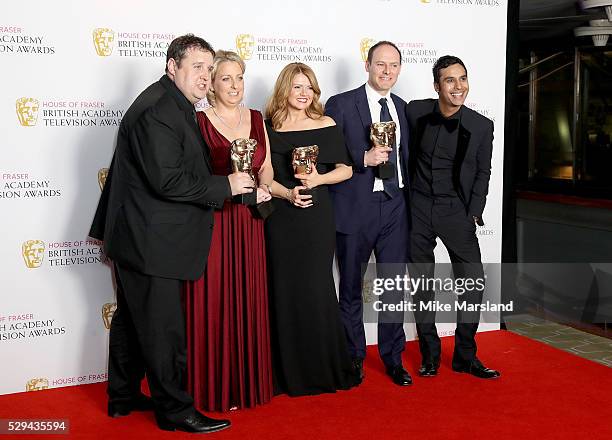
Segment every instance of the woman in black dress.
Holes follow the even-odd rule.
[[[352,175],[349,157],[341,131],[332,119],[323,115],[323,107],[319,102],[320,90],[313,70],[301,63],[291,63],[281,71],[266,110],[266,128],[270,139],[271,155],[275,178],[271,186],[275,211],[267,220],[265,226],[268,263],[272,354],[275,393],[295,396],[316,394],[350,388],[359,382],[348,352],[344,331],[341,322],[332,271],[332,264],[335,245],[335,228],[332,203],[326,186],[349,179]],[[319,150],[317,165],[311,174],[294,174],[292,163],[292,152],[295,147],[317,145]],[[310,189],[317,193],[315,204],[311,196],[299,194],[300,189]]]

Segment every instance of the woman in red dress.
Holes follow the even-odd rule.
[[[186,305],[188,348],[188,387],[193,394],[196,406],[209,411],[226,411],[232,409],[252,407],[269,401],[273,394],[268,311],[268,294],[263,220],[255,217],[246,205],[226,201],[222,210],[215,212],[212,241],[206,269],[202,278],[186,284]],[[245,64],[235,52],[218,51],[214,60],[208,101],[211,107],[196,114],[203,137],[210,149],[214,174],[227,175],[231,173],[230,145],[236,138],[257,139],[257,146],[253,158],[253,173],[258,181],[257,202],[270,200],[269,186],[273,179],[268,140],[261,113],[242,106]]]

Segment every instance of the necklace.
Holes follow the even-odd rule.
[[[240,127],[242,120],[242,115],[241,106],[238,107],[239,115],[239,119],[238,123],[235,128],[231,126],[226,123],[220,115],[216,112],[215,107],[211,107],[214,113],[222,124],[231,130],[236,130]]]

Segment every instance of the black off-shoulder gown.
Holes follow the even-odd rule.
[[[297,208],[284,199],[273,198],[275,211],[267,220],[265,226],[269,281],[269,292],[274,388],[275,394],[287,394],[291,396],[319,394],[349,388],[357,384],[358,380],[352,365],[341,320],[332,271],[332,265],[335,246],[335,228],[332,201],[326,186],[316,187],[318,202],[310,208]],[[274,169],[275,180],[288,188],[293,188],[301,183],[293,177],[291,158],[293,148],[301,146],[318,145],[319,150],[317,169],[320,174],[333,170],[336,163],[351,164],[341,131],[335,126],[302,131],[280,132],[273,130],[267,120],[266,128],[270,139],[272,165]]]

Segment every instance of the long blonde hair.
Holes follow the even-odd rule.
[[[266,118],[271,119],[273,129],[279,129],[288,116],[288,99],[292,85],[292,81],[297,74],[303,74],[309,79],[314,93],[313,99],[311,104],[306,110],[306,114],[309,118],[316,119],[324,115],[323,107],[319,100],[321,92],[318,82],[313,70],[304,63],[289,63],[280,73],[276,81],[273,92],[267,104],[265,114]]]
[[[243,61],[238,54],[232,51],[218,50],[214,57],[210,79],[211,86],[216,76],[219,67],[221,63],[226,62],[234,62],[238,63],[241,68],[243,75],[246,69],[246,65]],[[210,105],[214,107],[215,101],[215,94],[211,87],[207,93],[207,100]]]

